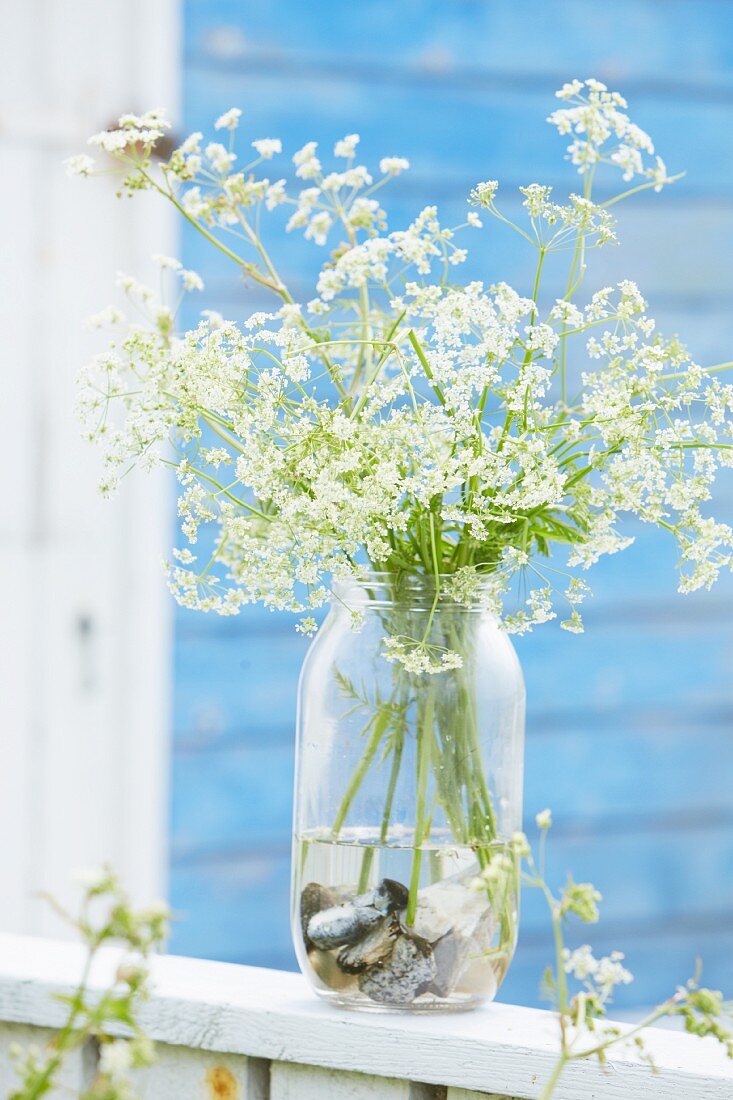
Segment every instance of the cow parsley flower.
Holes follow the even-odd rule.
[[[296,174],[299,178],[310,179],[319,175],[321,170],[321,163],[316,155],[317,143],[313,141],[307,143],[298,151],[294,154],[292,159],[296,169]]]
[[[616,242],[616,227],[607,204],[593,200],[594,176],[602,171],[653,192],[671,181],[649,135],[631,120],[624,98],[595,79],[565,83],[549,121],[567,139],[568,154],[584,176],[583,192],[561,198],[542,181],[523,185],[517,225],[499,210],[496,179],[474,186],[464,226],[447,226],[432,203],[395,229],[374,193],[409,166],[402,157],[382,157],[377,168],[354,162],[360,139],[352,133],[337,141],[324,168],[315,141],[308,141],[292,156],[300,191],[256,171],[282,149],[277,137],[254,140],[255,161],[237,171],[237,109],[220,116],[214,129],[230,131],[228,147],[194,132],[157,169],[153,148],[170,126],[162,111],[127,116],[93,140],[120,163],[123,190],[133,193],[162,178],[161,188],[274,304],[237,324],[210,310],[188,331],[180,331],[176,308],[129,275],[118,282],[135,306],[134,322],[107,310],[94,322],[110,327],[111,346],[83,371],[80,410],[86,433],[102,447],[104,490],[112,491],[131,466],[173,465],[180,483],[179,517],[185,542],[167,566],[170,586],[183,605],[230,615],[252,601],[297,613],[309,626],[315,609],[329,599],[332,576],[356,576],[362,566],[415,578],[441,574],[441,598],[481,602],[514,634],[557,618],[566,631],[581,632],[585,569],[632,544],[627,517],[662,526],[678,543],[682,592],[708,586],[733,565],[733,529],[706,514],[717,475],[733,465],[733,389],[692,360],[679,340],[658,334],[641,290],[631,280],[593,288],[579,301],[571,278],[565,297],[548,302],[541,283],[545,257],[583,256],[589,282],[592,249]],[[504,282],[457,281],[456,268],[468,257],[461,231],[490,217],[498,218],[540,251],[532,299]],[[322,246],[332,242],[312,290],[297,296],[278,272],[277,249],[263,246],[259,223],[280,206],[289,207],[285,227]],[[412,675],[449,673],[461,660],[446,639],[397,629],[384,642],[384,657]],[[200,276],[160,256],[158,265],[177,272],[185,290],[202,290]],[[583,366],[570,386],[567,363],[574,344]],[[88,160],[76,158],[74,169],[85,175]],[[215,546],[210,562],[200,549]]]
[[[227,150],[221,143],[213,142],[207,145],[205,151],[205,155],[213,170],[220,175],[224,175],[229,172],[236,159],[236,154]]]
[[[660,189],[668,180],[663,164],[648,167],[645,158],[655,153],[654,146],[648,134],[631,120],[626,112],[627,102],[619,93],[609,91],[603,83],[593,79],[583,81],[575,80],[564,85],[556,95],[571,105],[555,110],[547,119],[563,135],[570,135],[573,139],[568,147],[568,157],[582,175],[587,173],[603,162],[617,166],[622,170],[623,180],[630,181],[636,176],[650,175]]]
[[[473,204],[488,207],[492,202],[498,190],[498,181],[492,180],[480,183],[475,186],[470,193],[469,201]]]
[[[181,262],[175,258],[160,254],[153,254],[152,259],[161,269],[180,271],[182,267]]]
[[[181,269],[179,273],[184,287],[188,291],[202,291],[204,288],[204,283],[199,274],[193,270]]]
[[[84,154],[80,154],[67,158],[64,162],[68,176],[89,176],[94,170],[95,164],[93,158]]]
[[[232,107],[218,118],[214,125],[216,130],[226,129],[233,131],[237,128],[242,112],[240,108]]]
[[[425,674],[434,675],[445,671],[462,667],[462,657],[457,653],[434,645],[427,642],[399,636],[388,636],[383,639],[383,653],[386,660],[400,664],[406,671],[416,674]]]
[[[360,136],[356,133],[347,135],[335,143],[334,150],[334,156],[347,159],[353,158],[360,140]]]
[[[87,318],[85,322],[85,327],[91,330],[100,329],[122,324],[125,318],[123,313],[115,307],[110,305],[96,314]]]
[[[274,156],[282,152],[282,144],[280,139],[268,138],[254,140],[251,144],[261,158],[266,159],[270,159]]]
[[[149,155],[153,147],[172,125],[162,109],[156,108],[142,115],[126,114],[120,117],[115,128],[95,134],[89,138],[89,143],[96,145],[108,153],[118,156],[140,147],[144,155]]]
[[[127,1075],[133,1065],[133,1054],[130,1042],[121,1039],[101,1044],[99,1058],[99,1072],[109,1077],[116,1082]]]
[[[410,167],[409,161],[405,158],[401,157],[385,157],[380,160],[379,166],[381,174],[395,176],[406,170]]]

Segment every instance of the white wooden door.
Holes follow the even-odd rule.
[[[67,897],[72,869],[104,860],[112,862],[138,897],[158,896],[165,891],[170,639],[168,599],[160,565],[172,529],[165,481],[132,477],[111,503],[97,497],[98,457],[81,439],[74,412],[76,371],[100,345],[82,321],[114,299],[114,273],[120,269],[145,276],[151,253],[175,251],[175,229],[169,213],[155,203],[116,201],[112,181],[68,179],[62,164],[65,157],[85,150],[86,138],[122,113],[164,104],[176,118],[179,60],[179,0],[4,0],[0,41],[0,335],[2,430],[0,440],[0,930],[59,932],[55,919],[33,895],[43,889]]]

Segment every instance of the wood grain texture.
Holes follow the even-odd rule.
[[[482,1093],[464,1090],[459,1088],[449,1088],[447,1091],[447,1100],[515,1100],[506,1096],[499,1096],[495,1094]]]
[[[323,1100],[328,1096],[336,1097],[340,1100],[373,1100],[377,1096],[386,1100],[412,1100],[409,1082],[378,1078],[372,1075],[351,1073],[311,1066],[276,1062],[272,1065],[270,1100]]]
[[[250,1059],[236,1055],[228,1055],[159,1042],[156,1047],[156,1060],[153,1066],[147,1069],[135,1072],[133,1079],[141,1100],[266,1100],[251,1083]]]
[[[398,20],[391,0],[370,0],[346,6],[334,0],[319,3],[319,18],[295,0],[244,8],[237,0],[186,0],[186,46],[188,59],[249,67],[296,63],[348,68],[362,66],[375,75],[403,80],[422,76],[436,82],[472,77],[525,85],[552,79],[564,81],[570,72],[594,73],[601,79],[656,88],[659,94],[673,95],[680,87],[699,94],[718,94],[731,87],[732,43],[725,31],[730,17],[725,0],[662,0],[637,0],[617,0],[611,7],[589,6],[585,0],[523,0],[520,8],[510,0],[468,0],[448,6],[439,0],[403,0]],[[680,57],[685,56],[686,66],[679,68]]]
[[[229,1068],[231,1055],[242,1055],[395,1081],[455,1087],[525,1100],[536,1099],[557,1055],[557,1022],[551,1013],[495,1004],[473,1013],[430,1017],[342,1013],[312,997],[301,976],[167,956],[153,961],[154,992],[142,1015],[142,1023],[159,1042],[224,1056],[221,1063]],[[612,1057],[606,1074],[588,1062],[571,1065],[556,1100],[622,1100],[639,1094],[651,1100],[730,1100],[733,1083],[733,1065],[714,1042],[651,1028],[646,1041],[659,1069],[655,1075],[631,1052]],[[43,1027],[57,1027],[65,1011],[52,995],[69,990],[79,975],[83,952],[73,944],[15,936],[0,936],[0,1021]],[[101,953],[90,982],[93,989],[109,983],[120,954],[110,948]],[[406,1095],[399,1092],[359,1092],[359,1079],[348,1079],[353,1096]],[[291,1073],[272,1066],[272,1082],[293,1080]],[[292,1089],[281,1096],[296,1097]]]
[[[188,126],[209,132],[222,102],[241,106],[248,118],[248,135],[281,137],[285,149],[295,150],[314,132],[325,152],[350,127],[361,135],[360,157],[373,164],[391,149],[410,159],[412,180],[433,181],[436,199],[491,172],[507,191],[529,179],[577,188],[577,175],[562,162],[566,143],[545,122],[557,85],[554,75],[546,78],[541,86],[531,85],[465,87],[428,80],[424,84],[383,82],[369,73],[345,67],[330,78],[299,65],[291,69],[287,77],[273,65],[258,72],[221,66],[188,70]],[[656,146],[675,168],[684,164],[693,171],[676,185],[678,195],[717,196],[728,192],[733,149],[720,140],[721,127],[729,125],[731,104],[715,100],[701,104],[680,94],[673,102],[637,91],[632,103],[636,122],[654,135]],[[617,183],[609,177],[596,188],[602,195]]]

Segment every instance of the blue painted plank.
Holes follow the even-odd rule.
[[[688,716],[716,713],[731,706],[733,699],[733,634],[728,623],[687,622],[661,616],[659,622],[647,625],[616,622],[603,631],[588,626],[584,637],[569,635],[553,624],[517,641],[517,649],[524,668],[531,712],[539,717],[551,714],[567,715],[575,710],[600,715],[613,713],[617,708],[644,714],[658,710],[664,715],[676,710]]]
[[[333,81],[316,74],[293,71],[285,81],[280,74],[191,69],[186,84],[186,127],[209,133],[218,114],[233,105],[245,112],[239,133],[241,142],[267,136],[280,137],[289,156],[307,140],[318,140],[325,152],[347,131],[361,133],[360,155],[370,164],[385,155],[399,154],[409,158],[415,178],[430,180],[433,188],[466,188],[481,179],[497,178],[507,186],[537,179],[550,184],[578,180],[577,172],[562,160],[567,141],[544,121],[554,102],[552,81],[542,91],[524,87],[501,88],[382,85],[349,70]],[[696,103],[682,97],[670,104],[644,92],[634,96],[634,120],[651,134],[670,171],[688,170],[688,175],[676,185],[677,194],[730,196],[733,171],[733,145],[720,139],[730,126],[731,106],[725,102]]]
[[[272,738],[292,729],[295,693],[298,671],[308,644],[294,630],[260,639],[254,634],[244,641],[224,635],[205,639],[197,637],[191,645],[184,645],[179,637],[176,645],[174,674],[177,686],[174,702],[174,731],[188,742],[207,743],[226,735],[258,739],[266,736],[271,745]]]
[[[669,817],[666,828],[654,829],[653,808],[647,820],[629,818],[616,832],[609,830],[563,828],[567,815],[563,806],[556,816],[558,827],[548,842],[547,877],[551,885],[560,888],[570,873],[577,882],[593,882],[603,896],[602,915],[605,924],[632,931],[655,921],[721,915],[733,926],[733,812],[717,824],[686,824],[683,813]],[[546,927],[546,906],[538,891],[527,890],[524,896],[522,922],[527,933]],[[536,835],[536,830],[528,824],[529,835]]]
[[[733,989],[733,928],[729,922],[716,921],[712,924],[690,921],[677,926],[653,926],[635,936],[612,934],[605,930],[603,924],[580,930],[569,940],[571,947],[590,942],[598,956],[617,950],[625,951],[627,964],[636,978],[631,985],[619,988],[611,1015],[643,1007],[650,1008],[665,1000],[682,984],[695,974],[698,958],[703,963],[702,980],[706,986],[725,991]],[[529,942],[521,933],[518,949],[498,999],[505,1003],[548,1007],[541,997],[540,986],[542,976],[553,957],[552,945],[548,937],[541,943]]]
[[[587,719],[548,727],[530,719],[526,760],[525,799],[530,827],[533,813],[546,805],[559,808],[565,827],[581,831],[584,837],[593,832],[617,833],[626,829],[660,833],[674,828],[727,822],[727,828],[733,827],[733,738],[729,735],[733,708],[721,722],[709,724],[658,719],[655,724],[616,716],[598,725]],[[290,728],[281,741],[265,735],[253,736],[245,743],[176,750],[173,757],[172,851],[173,859],[214,858],[219,852],[240,851],[248,844],[286,844],[290,834],[294,740]]]
[[[520,83],[593,75],[605,80],[682,85],[712,93],[733,83],[733,16],[725,0],[620,0],[608,6],[590,6],[583,0],[525,0],[520,19],[513,0],[470,0],[448,5],[438,0],[402,0],[398,17],[392,0],[365,0],[358,4],[345,4],[337,0],[321,0],[317,10],[296,0],[244,5],[237,0],[186,0],[185,40],[189,66],[195,60],[246,65],[292,66],[293,57],[310,64],[363,65],[378,75],[395,68],[420,73],[437,81],[467,74],[492,76]]]
[[[296,969],[290,938],[289,917],[290,848],[285,851],[253,850],[249,858],[172,868],[170,899],[176,918],[172,927],[170,950],[178,954],[258,965]]]
[[[687,717],[729,712],[733,702],[733,633],[728,625],[660,617],[660,622],[629,628],[623,621],[609,623],[605,628],[588,626],[584,637],[573,636],[551,624],[516,642],[527,684],[530,714],[544,720],[553,715],[584,714],[607,715],[634,710],[644,713],[683,711]],[[297,676],[304,651],[302,639],[294,634],[272,635],[264,643],[255,636],[230,642],[225,635],[198,639],[190,646],[177,645],[175,671],[178,688],[173,708],[176,737],[206,743],[225,737],[248,739],[279,735],[292,728]]]
[[[271,847],[274,843],[287,850],[291,834],[291,811],[293,796],[294,738],[291,730],[282,743],[264,734],[247,745],[212,751],[198,749],[173,753],[171,822],[172,842],[171,857],[176,861],[228,850],[241,851],[243,847]]]
[[[525,802],[531,824],[532,812],[547,806],[559,808],[563,820],[587,830],[618,829],[626,826],[640,829],[721,818],[733,827],[733,739],[730,734],[733,708],[717,723],[674,722],[664,718],[655,723],[615,716],[602,724],[597,721],[560,722],[548,728],[529,718],[525,772]]]

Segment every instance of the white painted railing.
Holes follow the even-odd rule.
[[[412,1016],[343,1013],[315,1000],[299,976],[282,972],[173,957],[161,957],[154,962],[154,995],[143,1011],[143,1023],[159,1045],[157,1063],[140,1076],[139,1089],[145,1100],[476,1100],[531,1100],[538,1097],[555,1059],[558,1029],[552,1013],[498,1004],[464,1015]],[[648,1032],[647,1046],[658,1067],[654,1074],[630,1051],[613,1058],[605,1071],[589,1063],[571,1064],[557,1091],[555,1100],[732,1100],[733,1065],[713,1042],[655,1028]],[[54,940],[0,935],[0,1097],[6,1097],[14,1081],[7,1051],[12,1042],[45,1042],[62,1021],[65,1010],[53,995],[71,990],[79,976],[83,959],[81,948]],[[96,1050],[80,1050],[68,1067],[60,1095],[76,1095],[89,1085],[95,1071]],[[91,986],[101,988],[110,982],[118,957],[113,949],[101,956]]]

